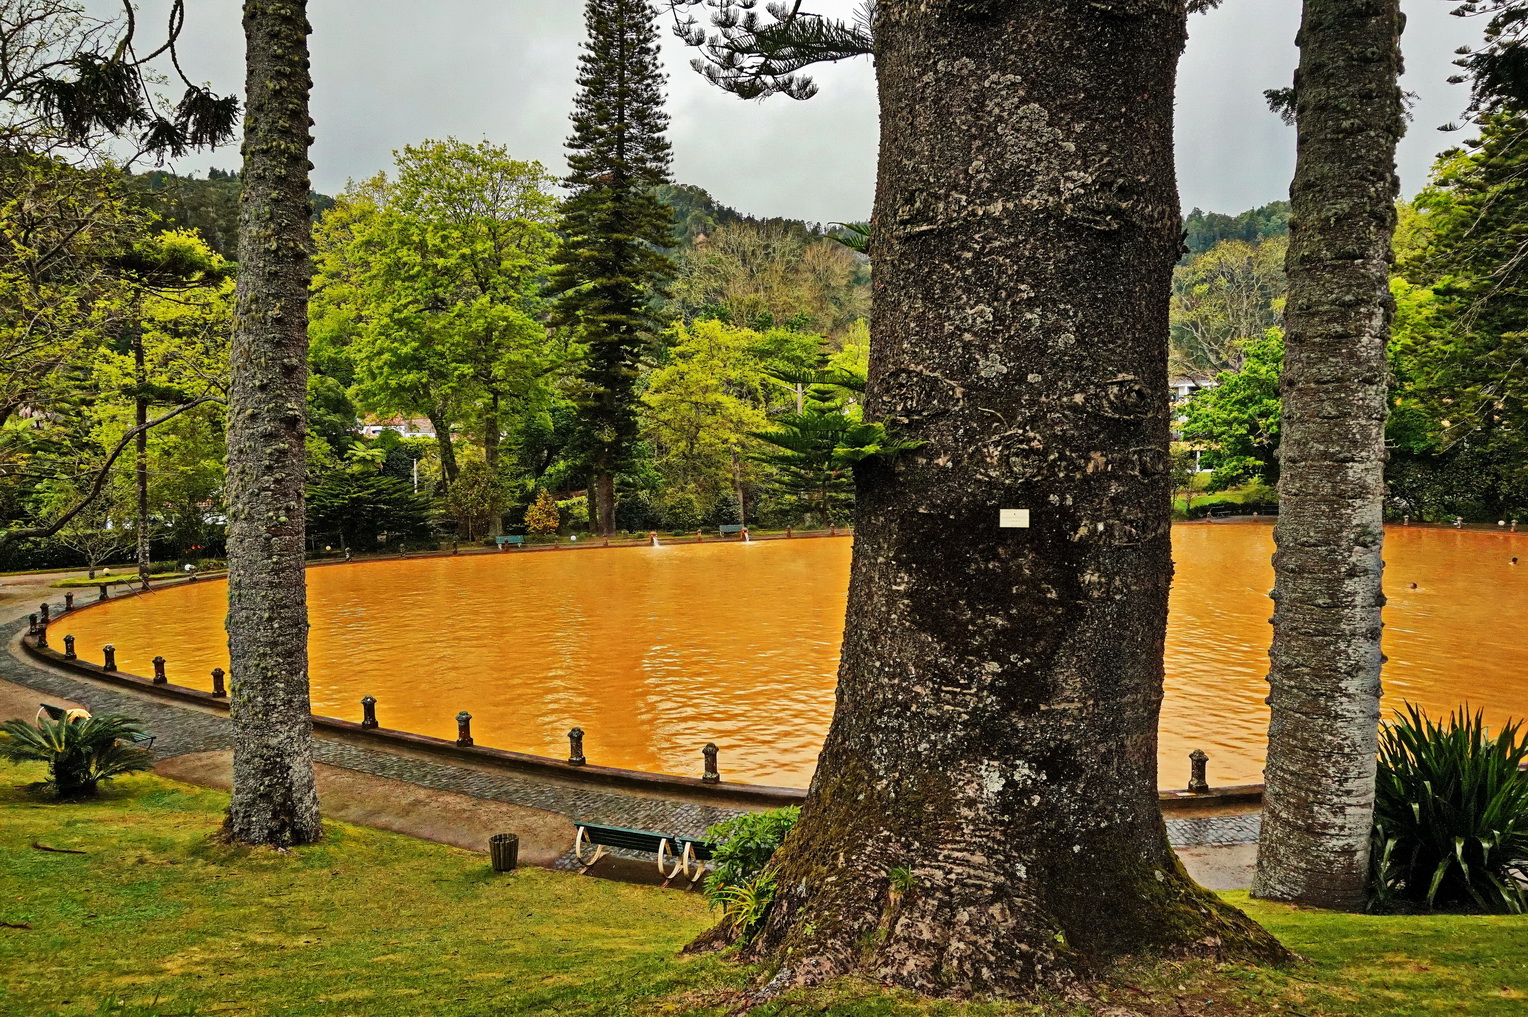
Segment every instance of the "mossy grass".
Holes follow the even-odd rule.
[[[89,801],[54,805],[26,787],[43,776],[40,765],[0,768],[0,949],[0,1013],[89,1017],[104,1012],[162,1015],[409,1015],[507,1017],[530,1014],[719,1017],[735,1010],[755,972],[716,956],[680,958],[679,950],[714,920],[700,896],[537,870],[494,876],[483,855],[333,822],[320,844],[286,853],[223,847],[215,838],[228,797],[146,775],[123,778]],[[1305,1015],[1514,1017],[1528,1009],[1528,920],[1512,917],[1331,915],[1230,897],[1309,961],[1287,969],[1257,969],[1192,962],[1119,972],[1105,981],[1092,1002],[1057,998],[1025,1003],[928,1001],[853,980],[782,998],[755,1010],[760,1015],[817,1014],[832,1017],[1079,1017],[1112,1006],[1147,1015]]]
[[[109,574],[98,573],[97,577],[91,578],[84,576],[66,578],[50,584],[54,588],[66,589],[77,588],[92,588],[104,584],[111,586],[124,585],[137,585],[140,581],[137,573],[129,566],[120,571],[114,571]],[[188,574],[181,571],[152,573],[149,578],[151,583],[185,578]],[[223,576],[225,572],[205,573],[208,576]]]

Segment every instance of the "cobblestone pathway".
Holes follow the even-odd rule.
[[[686,838],[699,838],[707,826],[736,814],[737,810],[554,784],[511,773],[497,773],[390,753],[319,738],[315,746],[317,761],[365,773],[406,781],[424,787],[556,812],[578,821],[656,831]],[[232,748],[227,718],[132,694],[32,664],[9,652],[0,651],[0,679],[82,703],[93,712],[115,712],[137,717],[156,738],[155,753],[162,757]],[[1255,842],[1260,827],[1257,815],[1167,820],[1167,828],[1174,846],[1223,845]],[[7,646],[26,625],[23,620],[0,628],[0,638]]]

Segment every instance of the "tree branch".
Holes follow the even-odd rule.
[[[42,526],[0,531],[0,551],[16,540],[45,538],[58,532],[89,505],[101,493],[112,466],[137,436],[199,405],[223,401],[215,397],[207,396],[183,404],[160,416],[127,431],[111,450],[106,460],[98,470],[90,487],[78,502],[51,523]]]

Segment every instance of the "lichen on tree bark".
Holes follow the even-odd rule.
[[[1384,427],[1388,376],[1386,349],[1392,306],[1389,284],[1396,198],[1395,151],[1404,126],[1399,86],[1401,13],[1398,0],[1306,0],[1298,41],[1302,52],[1293,96],[1299,147],[1292,196],[1281,427],[1280,513],[1276,534],[1273,639],[1269,679],[1271,716],[1264,811],[1255,894],[1329,908],[1358,909],[1364,902],[1373,808],[1381,664]]]
[[[1167,304],[1181,228],[1172,157],[1173,83],[1185,32],[1183,0],[1075,4],[881,0],[875,28],[882,136],[876,205],[873,339],[866,413],[923,445],[917,452],[859,470],[854,560],[836,710],[800,824],[773,863],[779,891],[770,917],[748,952],[774,970],[769,991],[855,972],[929,994],[1022,993],[1065,982],[1115,957],[1203,951],[1235,956],[1280,957],[1272,937],[1187,878],[1167,842],[1157,800],[1156,743],[1170,574],[1167,370]],[[1031,509],[1029,529],[999,529],[1003,508]]]
[[[233,792],[223,832],[230,840],[247,844],[284,846],[313,842],[322,834],[314,776],[308,678],[304,559],[305,404],[307,375],[307,302],[310,277],[309,112],[308,24],[304,0],[247,0],[244,7],[247,66],[243,185],[240,209],[240,265],[231,353],[231,384],[228,411],[228,452],[230,708],[233,732]]]

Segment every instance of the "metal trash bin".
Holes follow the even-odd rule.
[[[492,869],[496,872],[512,872],[518,865],[519,836],[512,833],[502,833],[490,836],[489,850]]]

